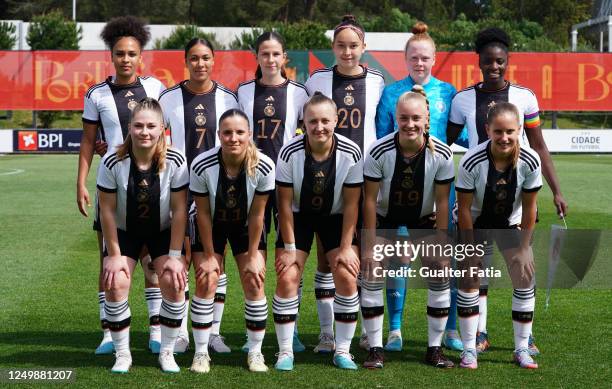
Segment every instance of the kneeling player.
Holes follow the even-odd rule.
[[[542,184],[540,158],[530,147],[520,145],[519,140],[521,129],[518,110],[512,103],[499,102],[488,110],[486,128],[489,140],[468,151],[460,162],[457,182],[458,200],[458,219],[460,232],[465,238],[472,239],[472,230],[477,228],[476,235],[477,241],[495,240],[507,264],[513,284],[512,310],[515,344],[514,359],[521,367],[533,369],[539,367],[529,354],[528,345],[535,303],[535,283],[533,255],[530,240],[536,219],[536,195]],[[464,347],[460,367],[477,369],[476,334],[478,323],[478,278],[468,274],[466,278],[461,280],[458,298],[458,314],[460,318],[461,336]],[[463,268],[469,272],[469,268],[478,266],[479,258],[471,263],[464,261]]]
[[[197,208],[197,220],[192,249],[192,253],[196,275],[196,292],[191,304],[192,327],[196,348],[191,371],[205,374],[210,368],[210,358],[208,354],[208,345],[213,318],[214,297],[220,273],[220,263],[223,258],[226,242],[229,242],[236,260],[245,297],[245,315],[249,350],[247,362],[250,370],[256,372],[267,371],[261,348],[265,332],[267,316],[267,301],[264,293],[266,238],[264,227],[264,213],[269,194],[274,190],[275,164],[256,148],[252,140],[252,134],[246,114],[238,109],[231,109],[220,115],[218,135],[221,145],[201,154],[192,161],[191,168],[190,190],[194,197]]]
[[[189,179],[186,161],[181,153],[166,146],[161,106],[153,98],[144,98],[133,110],[128,134],[124,143],[114,152],[109,152],[102,161],[97,180],[100,197],[100,212],[105,244],[105,256],[103,266],[103,277],[106,293],[105,311],[116,353],[116,360],[111,372],[127,373],[132,363],[129,345],[129,331],[131,315],[128,300],[132,274],[141,250],[146,247],[153,259],[161,290],[162,302],[160,311],[161,341],[159,361],[164,372],[178,372],[179,368],[173,357],[174,345],[186,307],[184,296],[186,272],[181,252],[187,215],[186,207],[187,189]]]
[[[317,92],[304,106],[304,120],[306,135],[296,137],[284,145],[279,154],[276,176],[280,234],[277,243],[277,254],[275,265],[277,276],[277,286],[273,304],[275,326],[280,350],[276,366],[277,370],[293,370],[292,338],[298,306],[298,289],[305,262],[309,254],[315,233],[319,235],[326,258],[332,270],[335,285],[334,310],[336,328],[334,364],[342,369],[357,369],[350,354],[350,343],[355,331],[359,306],[356,281],[359,270],[359,260],[355,238],[359,199],[363,180],[362,156],[358,146],[347,138],[334,133],[338,118],[336,106],[332,100]]]
[[[367,153],[364,166],[365,188],[364,213],[364,225],[367,237],[372,237],[375,229],[382,240],[396,238],[395,233],[400,226],[406,226],[411,232],[411,239],[434,235],[434,228],[445,231],[448,224],[448,203],[450,184],[454,179],[453,155],[449,147],[438,139],[428,134],[429,126],[429,107],[423,88],[417,84],[410,92],[406,92],[399,97],[395,112],[398,125],[398,132],[390,134],[377,141]],[[383,368],[382,332],[384,308],[383,297],[383,279],[375,269],[380,267],[383,262],[373,262],[372,255],[365,255],[361,291],[362,313],[371,351],[363,366],[370,368]],[[437,367],[453,367],[453,363],[444,356],[441,345],[450,306],[450,285],[448,279],[435,278],[427,280],[429,288],[427,308],[429,337],[426,362]],[[423,266],[441,270],[449,267],[449,261],[422,256]],[[371,250],[371,244],[366,244],[366,250]]]

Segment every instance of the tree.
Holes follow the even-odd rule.
[[[208,40],[212,45],[214,49],[224,49],[225,47],[217,41],[214,33],[208,33],[201,30],[198,26],[192,25],[188,25],[184,26],[180,26],[174,29],[168,37],[156,40],[155,45],[155,49],[184,49],[185,45],[192,39],[196,37]]]
[[[4,22],[0,22],[0,50],[11,50],[14,46],[16,42],[15,31],[16,33],[16,26],[11,23],[2,21]]]
[[[78,50],[79,46],[79,42],[82,37],[82,27],[77,27],[75,21],[67,20],[59,10],[55,10],[48,13],[33,17],[27,35],[26,40],[32,50],[54,50],[58,49],[69,50]]]
[[[258,36],[265,31],[275,31],[282,35],[285,41],[285,46],[286,50],[327,49],[332,45],[330,39],[325,34],[327,27],[319,23],[307,21],[293,23],[268,23],[261,29],[255,29],[250,32],[243,33],[231,43],[230,48],[234,49],[251,50],[255,50],[255,43]]]

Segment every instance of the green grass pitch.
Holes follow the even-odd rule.
[[[609,387],[612,378],[610,373],[612,320],[612,289],[588,289],[554,290],[551,306],[544,310],[544,287],[538,289],[534,334],[543,353],[538,359],[540,370],[523,371],[511,363],[513,344],[510,304],[511,290],[493,289],[489,298],[489,329],[493,349],[480,357],[478,371],[455,370],[439,371],[422,363],[427,344],[425,308],[426,294],[425,290],[409,290],[403,330],[405,341],[404,352],[395,354],[387,353],[385,368],[377,372],[361,369],[356,372],[339,371],[331,365],[331,357],[313,355],[312,348],[317,341],[318,327],[313,288],[314,261],[308,261],[299,325],[302,340],[309,347],[305,353],[297,354],[294,372],[280,373],[272,369],[277,348],[271,312],[263,350],[271,371],[266,374],[252,374],[246,368],[246,356],[238,350],[245,340],[242,295],[234,262],[228,256],[227,267],[229,283],[226,307],[221,330],[234,352],[227,356],[213,355],[212,372],[207,375],[195,375],[188,371],[193,351],[176,358],[183,371],[178,375],[165,375],[159,370],[156,357],[147,352],[148,331],[141,269],[135,272],[130,302],[132,310],[131,344],[134,364],[129,374],[119,376],[108,373],[113,361],[113,356],[94,356],[93,352],[100,339],[96,283],[98,271],[95,236],[91,229],[91,219],[79,216],[75,201],[76,155],[36,156],[0,156],[0,362],[0,369],[17,368],[76,368],[76,387],[122,386],[143,387],[185,386],[244,387],[271,387],[289,384],[298,387],[386,387],[425,386],[574,387],[578,386]],[[575,228],[612,229],[612,209],[610,205],[612,156],[589,156],[566,155],[554,157],[564,194],[570,205],[569,226]],[[558,222],[554,214],[549,188],[544,188],[539,198],[540,220],[538,228],[549,229],[551,224]],[[268,258],[267,294],[270,305],[275,281],[272,256]],[[366,354],[358,349],[356,338],[352,350],[358,363],[363,363]],[[91,173],[89,187],[93,195],[95,181]],[[454,360],[458,361],[458,353],[447,352]],[[15,169],[23,169],[20,174],[8,174]]]

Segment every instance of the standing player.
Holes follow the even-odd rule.
[[[410,92],[405,92],[399,97],[396,112],[397,132],[389,134],[377,141],[367,153],[364,165],[365,188],[364,211],[364,228],[369,232],[382,231],[382,238],[392,244],[397,234],[385,234],[386,230],[395,231],[401,226],[405,226],[412,231],[412,240],[417,236],[423,238],[434,234],[433,228],[446,232],[448,224],[448,211],[450,184],[454,179],[454,165],[452,151],[444,142],[429,134],[429,104],[422,86],[416,84]],[[368,255],[362,268],[370,270],[363,273],[361,293],[362,311],[370,345],[370,353],[363,366],[370,368],[383,368],[382,332],[384,307],[383,296],[383,279],[372,270],[379,265]],[[441,347],[442,339],[450,307],[450,279],[428,279],[428,293],[427,312],[429,337],[426,362],[431,365],[444,368],[453,367],[453,363],[444,356]],[[421,255],[424,267],[449,268],[447,261],[439,261]]]
[[[363,180],[362,155],[358,146],[347,138],[334,132],[338,121],[337,108],[334,101],[317,92],[304,107],[304,122],[306,134],[294,138],[281,149],[277,163],[277,173],[276,177],[280,232],[277,242],[278,253],[275,262],[277,285],[273,303],[273,311],[279,348],[278,360],[275,366],[277,370],[293,370],[293,360],[292,339],[298,306],[298,288],[315,233],[319,235],[321,242],[320,246],[332,271],[335,290],[333,306],[336,328],[334,364],[343,369],[357,369],[350,353],[350,344],[355,331],[359,307],[359,297],[357,293],[357,277],[359,270],[359,258],[355,239],[359,200]]]
[[[412,89],[414,85],[421,85],[426,93],[430,109],[430,126],[429,133],[446,144],[446,128],[452,100],[457,90],[450,84],[437,79],[431,73],[436,57],[436,48],[435,43],[428,33],[428,26],[422,22],[417,22],[413,27],[412,31],[413,35],[407,40],[404,53],[409,75],[405,78],[385,87],[377,108],[376,121],[377,138],[381,138],[397,130],[397,123],[395,114],[397,102],[400,95]],[[388,280],[387,295],[387,303],[389,319],[389,335],[385,350],[390,351],[402,351],[402,340],[401,331],[408,278],[396,277]],[[451,306],[444,341],[445,345],[450,349],[461,351],[462,345],[456,330],[456,288],[451,288]],[[467,148],[467,133],[464,129],[456,143]],[[449,202],[449,213],[455,202],[455,195],[454,186],[451,182]],[[449,228],[453,228],[453,224],[449,222]]]
[[[275,32],[265,32],[257,38],[255,45],[255,51],[257,62],[256,78],[240,85],[237,92],[240,107],[249,117],[250,128],[254,129],[254,139],[256,146],[275,162],[281,147],[295,136],[296,130],[302,117],[302,107],[308,99],[308,94],[304,86],[287,78],[284,67],[287,57],[283,36]],[[270,232],[273,218],[276,227],[278,227],[275,196],[274,191],[270,196],[266,210],[265,219],[266,233]],[[298,339],[297,324],[293,339],[293,348],[295,352],[304,351],[305,347]],[[301,287],[298,295],[301,297]]]
[[[360,61],[365,51],[365,30],[352,15],[346,15],[334,30],[332,48],[337,65],[313,72],[305,85],[310,95],[317,91],[332,99],[338,108],[338,121],[336,133],[345,136],[358,145],[362,153],[365,153],[376,139],[376,111],[384,86],[384,77],[378,70],[361,65]],[[333,308],[334,282],[322,252],[318,249],[318,263],[315,278],[315,291],[321,331],[319,345],[315,348],[315,352],[333,352]],[[360,347],[368,349],[367,339],[363,325]],[[317,248],[321,241],[318,235]]]
[[[198,155],[215,147],[219,142],[216,135],[218,119],[226,110],[238,107],[237,100],[235,94],[211,78],[214,62],[214,49],[210,42],[201,38],[194,38],[185,45],[185,63],[189,73],[189,79],[185,80],[163,92],[160,98],[160,103],[164,111],[165,122],[170,129],[173,146],[180,150],[186,155],[189,167]],[[215,297],[213,325],[210,346],[213,351],[221,353],[227,353],[231,351],[225,344],[219,333],[224,306],[227,283],[227,278],[223,270],[223,265]],[[187,320],[184,320],[177,343],[177,352],[185,352],[189,345],[189,336],[187,326]],[[192,208],[190,213],[195,214],[195,208]],[[186,300],[189,301],[187,288]],[[189,204],[193,204],[190,197]]]
[[[106,292],[105,312],[117,357],[111,372],[118,373],[127,373],[132,363],[129,342],[129,333],[131,317],[128,299],[133,271],[141,251],[146,247],[153,260],[154,267],[160,281],[162,301],[159,317],[161,325],[161,347],[158,360],[164,372],[176,373],[180,370],[174,359],[173,353],[174,345],[185,310],[184,289],[186,281],[186,271],[181,254],[187,217],[186,201],[189,178],[186,161],[182,153],[166,146],[162,109],[155,99],[145,98],[134,107],[126,140],[116,151],[109,152],[102,160],[98,174],[97,185],[99,192],[100,213],[105,245],[105,255],[103,263],[103,282]]]
[[[192,323],[196,349],[191,371],[205,373],[210,369],[210,360],[207,349],[213,318],[214,297],[226,244],[228,240],[236,260],[245,297],[245,315],[248,339],[248,366],[252,372],[264,372],[268,370],[261,350],[267,319],[267,303],[264,291],[266,244],[266,236],[264,228],[264,213],[269,194],[273,192],[275,172],[272,160],[257,150],[252,138],[247,116],[241,110],[231,109],[220,115],[218,135],[221,145],[198,156],[192,163],[190,189],[197,205],[197,222],[194,221],[194,240],[192,244],[197,286],[192,305]]]
[[[86,180],[90,169],[95,146],[102,156],[107,152],[114,152],[116,147],[122,144],[127,133],[131,111],[138,102],[146,97],[158,98],[164,87],[160,81],[151,77],[139,77],[137,72],[142,63],[142,51],[151,36],[148,29],[142,21],[131,16],[114,18],[107,23],[101,34],[102,38],[111,51],[111,58],[116,74],[107,78],[104,82],[92,86],[84,96],[83,128],[79,157],[77,184],[77,202],[80,212],[85,216],[89,216],[85,206],[90,204],[90,198],[86,185]],[[147,254],[142,259],[141,263],[145,276],[145,294],[150,322],[150,334],[149,347],[154,354],[159,352],[160,342],[159,311],[162,298],[156,275],[150,263],[151,257]],[[97,205],[93,229],[97,232],[100,257],[100,269],[98,291],[100,318],[104,334],[103,340],[96,350],[96,354],[109,354],[113,352],[113,345],[104,312],[105,296],[102,281],[102,230],[99,222]],[[99,129],[101,133],[102,142],[95,143]]]
[[[491,107],[486,116],[485,131],[490,139],[469,150],[460,161],[457,183],[458,199],[458,219],[460,232],[465,236],[475,228],[478,242],[495,240],[506,262],[513,283],[512,312],[515,344],[514,359],[522,368],[534,369],[538,367],[530,355],[528,348],[535,302],[535,283],[533,253],[530,244],[531,235],[536,221],[536,195],[542,185],[540,161],[538,154],[527,146],[520,144],[522,112],[513,104],[501,101]],[[479,301],[478,278],[472,281],[461,279],[458,297],[458,311],[464,351],[461,357],[461,367],[475,369],[477,365],[476,336],[478,324]],[[479,266],[478,260],[470,261],[465,260],[459,265]]]
[[[558,215],[566,215],[568,207],[561,192],[554,166],[541,132],[537,98],[532,91],[524,87],[511,83],[504,78],[508,64],[510,39],[504,31],[498,28],[489,28],[479,32],[475,41],[476,51],[479,56],[479,65],[483,78],[482,82],[460,91],[453,99],[447,132],[448,136],[448,144],[452,144],[463,127],[467,126],[470,149],[488,140],[485,127],[486,119],[486,114],[491,106],[499,102],[509,102],[515,105],[519,111],[519,120],[523,129],[520,134],[519,139],[522,145],[529,145],[536,151],[542,162],[542,172],[554,196],[554,202]],[[479,352],[485,351],[489,346],[489,342],[486,327],[487,317],[487,297],[488,289],[487,280],[483,280],[483,284],[480,291],[480,315],[477,346]],[[540,352],[530,338],[530,350],[534,356]]]

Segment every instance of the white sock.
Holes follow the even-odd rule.
[[[161,288],[145,288],[145,296],[148,312],[149,321],[150,339],[160,342],[161,338],[161,332],[160,325],[159,321],[160,309],[162,302]]]
[[[343,296],[336,293],[334,299],[333,305],[336,331],[335,339],[336,345],[336,353],[349,353],[350,349],[351,341],[355,333],[359,308],[359,296],[356,292],[353,296]]]
[[[324,273],[316,271],[314,284],[317,310],[320,326],[320,333],[325,333],[333,336],[334,331],[333,327],[334,323],[334,304],[335,286],[332,273]]]
[[[513,289],[512,306],[512,312],[514,333],[515,347],[516,350],[528,348],[528,340],[532,330],[533,313],[535,305],[535,288],[529,288],[525,289]]]
[[[488,286],[485,288],[481,287],[479,294],[479,313],[478,328],[478,332],[482,332],[487,333],[487,302]]]
[[[180,331],[181,324],[185,315],[186,305],[185,300],[177,302],[172,302],[163,298],[160,311],[161,337],[161,344],[160,351],[168,351],[173,352],[176,339]]]
[[[200,298],[194,295],[191,307],[192,330],[195,346],[195,352],[208,352],[208,346],[211,330],[213,320],[214,300],[213,298],[209,299]]]
[[[428,328],[428,347],[441,346],[442,339],[446,325],[450,307],[451,296],[450,295],[450,287],[449,283],[431,283],[428,292],[427,312]]]
[[[187,275],[185,290],[185,303],[186,305],[185,314],[182,321],[180,330],[179,335],[187,339],[189,339],[188,325],[189,308],[190,304],[189,292],[188,277]]]
[[[131,320],[131,312],[127,299],[121,300],[123,301],[114,302],[106,300],[105,305],[105,314],[109,324],[109,327],[116,352],[125,351],[129,352],[129,331]]]
[[[111,336],[110,331],[108,328],[108,324],[106,318],[104,309],[105,297],[105,293],[103,290],[102,292],[98,292],[99,306],[99,319],[100,317],[101,326],[103,330],[103,341],[109,341],[111,340]]]
[[[362,280],[361,295],[360,294],[362,321],[362,331],[364,330],[368,337],[368,342],[370,347],[383,347],[383,342],[382,338],[384,314],[383,282],[368,282]]]
[[[299,304],[299,298],[298,296],[287,298],[278,297],[275,293],[273,300],[273,313],[278,344],[280,352],[293,352],[292,344],[293,345],[292,339],[295,326],[295,320],[297,315]]]
[[[475,349],[476,345],[476,334],[478,326],[479,292],[464,292],[459,289],[457,299],[457,311],[460,325],[461,339],[465,350],[471,349]]]
[[[223,315],[224,309],[225,300],[226,296],[227,284],[228,283],[226,274],[223,274],[219,277],[214,299],[213,322],[211,330],[211,334],[215,335],[219,335],[220,331],[220,327]]]
[[[245,316],[247,331],[247,345],[250,353],[257,352],[261,352],[261,348],[265,334],[266,323],[268,312],[267,301],[265,297],[261,300],[254,301],[245,299]]]

